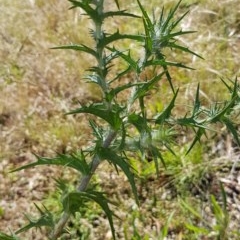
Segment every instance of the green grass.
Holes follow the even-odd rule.
[[[74,52],[56,51],[48,48],[64,44],[91,41],[87,36],[87,28],[80,27],[88,22],[80,15],[78,11],[67,11],[69,5],[67,1],[50,0],[22,1],[14,0],[10,1],[0,0],[2,11],[0,18],[0,91],[1,95],[0,102],[0,173],[1,194],[0,203],[0,230],[8,231],[9,223],[14,231],[24,220],[23,212],[34,208],[27,206],[32,199],[28,199],[22,204],[24,198],[16,190],[27,191],[25,187],[17,183],[15,177],[8,177],[5,170],[23,163],[32,161],[31,152],[47,156],[52,155],[56,152],[63,152],[78,148],[91,142],[89,135],[89,127],[84,117],[68,117],[67,123],[63,114],[77,104],[77,100],[83,103],[88,99],[94,102],[98,100],[98,89],[91,85],[86,86],[81,78],[89,64],[85,57]],[[240,13],[236,6],[240,6],[240,0],[225,1],[207,0],[197,2],[185,0],[182,5],[180,13],[190,9],[190,13],[185,19],[181,28],[198,31],[183,40],[186,46],[203,56],[205,60],[183,56],[177,53],[171,57],[197,69],[193,71],[172,69],[174,85],[181,87],[177,105],[176,115],[180,116],[188,107],[193,100],[198,81],[201,87],[200,97],[207,106],[214,101],[222,101],[227,93],[220,81],[220,77],[233,79],[240,74],[239,64]],[[123,185],[116,187],[116,191],[112,192],[112,186],[107,186],[108,194],[113,196],[115,200],[120,201],[117,214],[128,211],[128,215],[121,216],[121,220],[116,220],[119,227],[119,238],[132,239],[156,239],[170,214],[175,210],[169,229],[176,233],[180,240],[184,234],[185,239],[194,239],[194,235],[187,231],[183,224],[186,220],[186,212],[182,211],[178,199],[171,201],[159,200],[166,190],[162,186],[162,182],[167,181],[171,182],[179,193],[190,199],[188,189],[190,182],[197,185],[205,173],[213,171],[205,149],[197,146],[189,156],[173,156],[167,152],[163,154],[169,166],[167,174],[161,176],[160,180],[149,181],[154,169],[150,163],[139,181],[144,199],[141,209],[136,209],[125,182],[118,176],[113,175],[113,179],[101,172],[98,180],[104,187],[109,177],[112,182],[119,178]],[[124,19],[119,20],[111,19],[109,23],[109,28],[119,26],[120,31],[127,32],[138,29],[140,25],[136,19],[130,24]],[[155,102],[148,103],[151,109],[163,108],[162,100],[168,102],[169,92],[163,85]],[[158,11],[164,6],[169,9],[175,1],[163,1],[153,0],[149,5],[149,1],[142,1],[150,11],[153,6]],[[43,167],[38,175],[46,177],[44,181],[48,181],[49,175],[71,177],[72,172],[56,170],[46,175]],[[104,228],[94,232],[94,237],[98,235],[103,239],[108,228],[104,218],[100,217],[100,224],[105,223]],[[122,8],[136,9],[136,2],[132,0],[124,7],[125,1],[119,1]],[[189,140],[187,136],[185,142],[179,142],[182,153],[190,145]],[[33,172],[26,171],[17,175],[26,180]],[[14,182],[14,186],[11,191],[16,192],[17,196],[11,198],[9,190]],[[44,192],[47,199],[53,187],[48,187]],[[39,176],[33,182],[41,192],[41,185],[36,184],[39,180]],[[91,230],[91,226],[86,225],[82,235]],[[34,239],[44,239],[40,231]],[[55,205],[50,195],[48,205]],[[16,203],[22,203],[16,208],[9,208]],[[234,121],[240,124],[238,115]],[[19,212],[18,218],[14,215],[15,211]],[[91,220],[91,212],[86,216]]]

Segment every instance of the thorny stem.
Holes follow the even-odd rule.
[[[103,48],[98,46],[101,41],[103,36],[102,26],[103,22],[95,22],[94,20],[95,28],[95,34],[96,48],[98,55],[97,59],[98,63],[98,66],[101,71],[100,70],[99,76],[101,79],[101,86],[104,93],[104,95],[107,91],[108,86],[107,86],[103,72],[104,68],[105,68],[103,60]],[[82,177],[79,186],[75,189],[79,192],[84,191],[87,187],[94,173],[99,165],[101,161],[101,160],[97,154],[95,154],[92,160],[91,165],[91,170],[89,174]],[[61,234],[64,227],[70,217],[70,213],[69,213],[65,211],[53,230],[50,236],[50,239],[54,240],[58,238]],[[108,135],[104,141],[102,145],[103,149],[109,147],[111,143],[115,138],[117,134],[117,131],[111,130]],[[96,0],[94,4],[95,4],[98,10],[98,14],[101,15],[103,12],[103,0]]]
[[[92,160],[91,166],[91,170],[90,174],[83,176],[83,178],[81,180],[79,185],[76,190],[79,192],[84,191],[87,187],[94,173],[99,165],[101,161],[98,155],[95,155]],[[64,227],[70,217],[70,213],[69,213],[65,211],[64,213],[56,225],[53,231],[50,235],[50,239],[54,240],[58,238],[61,234]],[[118,132],[111,130],[108,135],[104,141],[102,147],[107,148],[115,138]]]

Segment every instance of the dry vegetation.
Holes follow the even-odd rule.
[[[91,59],[86,59],[84,55],[76,52],[49,49],[52,47],[67,43],[89,42],[88,29],[84,27],[89,22],[76,10],[67,10],[70,4],[65,0],[40,0],[12,1],[0,0],[1,5],[0,28],[0,172],[0,230],[7,232],[15,230],[25,222],[24,213],[35,213],[33,201],[37,203],[44,198],[47,206],[54,207],[54,182],[50,179],[61,177],[75,180],[77,176],[65,169],[40,167],[15,173],[9,174],[11,169],[35,160],[32,152],[45,156],[50,156],[58,152],[66,152],[90,144],[91,140],[87,123],[84,116],[67,117],[62,115],[78,102],[95,101],[99,98],[97,89],[83,82],[82,77]],[[186,63],[197,70],[193,71],[172,69],[175,85],[181,87],[182,97],[178,100],[180,110],[193,100],[197,82],[200,82],[202,100],[208,104],[214,101],[224,99],[226,92],[220,81],[220,77],[233,79],[240,74],[240,0],[205,0],[201,1],[183,0],[182,11],[191,10],[182,25],[183,29],[198,30],[195,34],[180,40],[191,49],[203,56],[205,60],[191,58],[174,53],[172,57]],[[158,201],[155,197],[170,194],[161,188],[164,179],[159,179],[149,183],[146,191],[145,183],[139,183],[143,187],[142,198],[143,205],[140,212],[135,209],[129,191],[119,176],[103,173],[99,170],[100,176],[95,180],[102,182],[102,186],[107,188],[110,195],[119,202],[118,213],[125,220],[119,223],[119,238],[131,239],[131,231],[128,231],[128,224],[138,227],[143,235],[153,231],[150,235],[154,240],[164,220],[174,208],[177,216],[171,228],[178,234],[179,239],[188,239],[179,234],[183,232],[181,223],[185,221],[184,214],[175,206],[173,201],[166,204],[165,199]],[[106,233],[108,228],[106,221],[101,215],[94,229],[88,239],[107,239]],[[108,27],[119,27],[121,31],[135,31],[139,23],[112,19]],[[167,9],[176,1],[144,1],[150,10],[153,6],[158,12],[164,4]],[[120,1],[122,7],[136,12],[136,4],[134,0]],[[167,99],[167,91],[163,85],[160,91],[161,95],[152,106],[158,106],[160,100]],[[40,232],[24,235],[26,239],[44,239]],[[197,149],[193,154],[204,156],[208,156]],[[221,157],[229,158],[229,152],[222,151]],[[240,116],[236,115],[235,122],[240,126]],[[234,159],[239,159],[239,151],[235,150]],[[93,213],[89,213],[91,220],[96,217]],[[126,216],[121,212],[132,212]],[[99,237],[93,236],[97,230]],[[87,223],[81,223],[87,228]],[[124,235],[124,230],[129,233]]]

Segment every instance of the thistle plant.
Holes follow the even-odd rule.
[[[136,171],[129,160],[129,155],[133,153],[140,157],[139,161],[144,160],[149,154],[154,162],[157,174],[161,163],[167,168],[162,154],[163,148],[175,155],[176,154],[171,146],[170,139],[172,129],[178,136],[179,125],[184,129],[189,128],[193,130],[193,140],[186,154],[194,147],[214,124],[219,123],[224,124],[232,134],[236,141],[240,145],[239,139],[230,115],[240,100],[238,81],[223,81],[230,93],[230,100],[220,104],[216,104],[207,108],[202,106],[199,95],[199,85],[196,91],[195,101],[190,112],[181,117],[177,117],[172,114],[179,91],[174,86],[171,75],[171,67],[193,69],[180,62],[169,61],[164,53],[165,49],[176,50],[202,58],[198,54],[183,46],[178,43],[177,37],[195,32],[191,31],[184,31],[179,28],[179,24],[188,12],[177,18],[176,13],[180,4],[181,0],[168,12],[163,9],[159,16],[150,16],[145,9],[140,0],[137,1],[141,15],[139,16],[120,9],[118,0],[114,1],[118,10],[105,11],[105,0],[68,0],[71,4],[71,8],[79,8],[83,10],[94,26],[89,32],[95,45],[73,44],[56,47],[52,49],[72,50],[86,53],[95,59],[96,64],[87,69],[86,80],[99,88],[101,93],[101,101],[83,105],[65,114],[82,114],[95,116],[89,119],[89,124],[91,128],[94,144],[87,148],[83,148],[78,151],[58,155],[52,158],[43,157],[36,155],[36,161],[27,165],[17,168],[16,171],[40,165],[59,165],[72,168],[78,172],[80,176],[79,184],[74,191],[70,191],[63,181],[57,179],[57,186],[62,192],[61,202],[62,206],[62,212],[60,216],[56,216],[46,208],[36,207],[40,214],[39,220],[28,218],[29,222],[26,226],[15,232],[14,236],[3,237],[3,239],[18,239],[15,235],[34,227],[49,227],[49,239],[58,239],[65,231],[66,224],[71,217],[90,201],[96,202],[103,210],[107,216],[112,233],[113,239],[116,239],[113,216],[115,215],[110,208],[109,202],[104,193],[95,189],[89,188],[89,184],[98,167],[104,160],[117,171],[122,171],[126,176],[130,185],[137,204],[139,204],[137,189],[135,182]],[[122,34],[118,29],[111,33],[104,31],[105,20],[114,17],[122,17],[138,19],[143,23],[144,33]],[[147,106],[148,99],[163,79],[166,79],[172,96],[171,100],[162,111],[155,113],[148,113]],[[125,40],[133,42],[142,50],[140,55],[134,58],[130,49],[120,49],[119,45]],[[115,66],[118,71],[115,60],[124,62],[127,67],[112,77],[110,73]],[[143,77],[146,71],[151,71],[151,78]],[[127,84],[117,81],[124,77],[128,78]],[[120,94],[124,94],[125,100],[117,98]],[[163,138],[163,131],[170,134]]]

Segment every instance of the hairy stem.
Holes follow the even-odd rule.
[[[75,189],[79,192],[84,191],[87,187],[93,175],[100,163],[100,160],[98,155],[94,155],[91,165],[91,173],[87,175],[83,176],[78,187]],[[54,240],[58,238],[62,233],[63,229],[67,222],[70,217],[70,213],[69,213],[65,211],[55,226],[55,227],[50,235],[50,239]],[[115,131],[110,131],[103,143],[103,147],[106,148],[108,147],[115,138],[117,134],[117,132]]]

